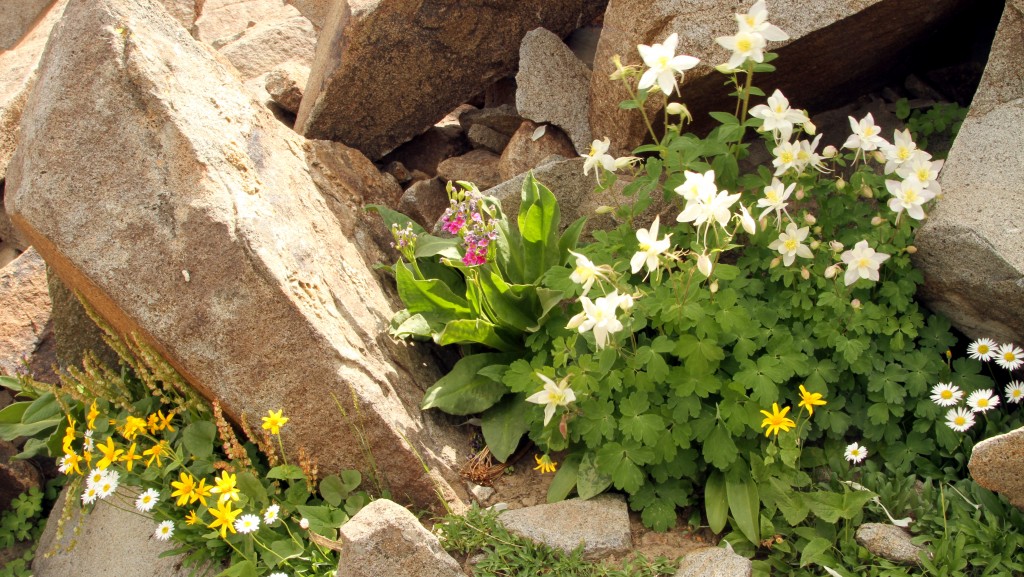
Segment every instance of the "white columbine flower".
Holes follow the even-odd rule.
[[[744,205],[740,204],[740,214],[739,216],[741,225],[743,229],[747,234],[752,235],[756,233],[757,229],[757,224]]]
[[[150,488],[140,494],[136,500],[135,505],[138,511],[143,512],[147,512],[151,511],[159,499],[159,492],[152,488]]]
[[[868,454],[868,450],[865,447],[855,442],[846,447],[844,454],[844,458],[854,464],[858,464],[866,458]]]
[[[886,144],[885,140],[880,136],[881,129],[875,124],[872,114],[868,113],[865,117],[858,121],[848,116],[852,133],[842,147],[866,152],[875,150]]]
[[[709,256],[705,253],[701,253],[697,258],[697,266],[699,271],[706,277],[710,277],[713,269],[713,264]]]
[[[758,199],[756,207],[764,209],[759,216],[762,220],[769,213],[774,211],[777,219],[781,220],[783,212],[788,215],[786,210],[787,202],[797,183],[793,183],[786,187],[777,177],[773,177],[771,184],[764,188],[764,198]]]
[[[716,193],[696,198],[687,202],[683,210],[677,217],[677,222],[692,222],[696,228],[707,222],[714,221],[724,228],[732,217],[730,207],[738,201],[741,195],[739,193],[730,195],[727,191],[723,190]]]
[[[999,397],[995,395],[992,389],[980,389],[971,393],[968,397],[966,401],[972,412],[985,412],[995,407],[999,404]]]
[[[932,199],[936,194],[930,190],[922,188],[919,182],[909,179],[901,181],[885,180],[886,188],[893,196],[888,202],[889,208],[898,214],[905,209],[909,217],[919,220],[925,219],[925,215],[922,205]]]
[[[1000,346],[996,352],[995,360],[998,365],[1003,368],[1012,371],[1024,364],[1024,350],[1015,346],[1011,343],[1007,343]]]
[[[715,181],[715,175],[714,170],[709,170],[702,174],[690,171],[684,171],[685,178],[684,183],[676,187],[674,191],[681,196],[688,202],[700,198],[714,197],[718,190]]]
[[[789,39],[789,35],[767,20],[768,14],[765,0],[758,0],[748,11],[746,14],[734,14],[741,29],[745,28],[751,31],[759,33],[768,41],[783,41]]]
[[[918,183],[921,188],[929,190],[935,195],[941,194],[941,188],[937,180],[938,174],[942,167],[944,161],[940,160],[932,161],[930,155],[922,151],[917,151],[911,158],[896,170],[897,175],[906,180]]]
[[[576,400],[575,394],[568,384],[568,375],[556,383],[541,373],[536,373],[538,377],[544,382],[544,388],[526,399],[527,402],[545,405],[545,413],[544,426],[547,426],[559,406],[566,406]]]
[[[946,419],[946,424],[953,430],[957,432],[963,432],[971,428],[975,422],[974,414],[967,407],[958,407],[947,412]]]
[[[854,248],[841,253],[841,260],[848,265],[844,278],[845,285],[849,286],[861,278],[875,281],[879,281],[879,269],[881,264],[890,257],[890,255],[876,252],[873,248],[869,247],[866,239],[857,243]]]
[[[620,305],[621,297],[616,290],[604,297],[600,297],[595,301],[591,301],[588,297],[582,296],[579,300],[585,310],[571,318],[566,328],[573,329],[578,329],[581,334],[593,330],[597,348],[601,349],[607,344],[608,335],[621,331],[624,327],[617,317],[617,309]]]
[[[585,256],[570,250],[569,252],[576,257],[576,265],[570,277],[573,282],[582,285],[583,289],[582,295],[586,295],[597,279],[607,279],[606,273],[610,270],[607,266],[598,267],[589,259]]]
[[[778,239],[769,244],[769,248],[776,250],[783,256],[783,265],[790,266],[798,255],[803,258],[813,258],[813,255],[809,247],[803,244],[803,242],[809,234],[809,227],[798,228],[795,223],[790,222],[787,226],[785,232],[781,233]]]
[[[961,399],[964,393],[960,388],[950,383],[939,383],[932,388],[931,400],[940,406],[946,407],[951,406],[955,406]]]
[[[175,527],[173,522],[169,520],[166,520],[159,523],[154,533],[155,538],[161,541],[168,541],[173,535]]]
[[[781,142],[771,151],[774,156],[772,163],[776,168],[774,176],[780,176],[790,169],[794,169],[798,173],[802,172],[802,168],[800,165],[800,158],[801,148],[799,143]]]
[[[970,344],[967,349],[970,358],[982,361],[989,361],[994,359],[996,355],[997,344],[994,340],[986,338],[979,338]]]
[[[894,131],[894,136],[893,143],[883,146],[882,150],[885,155],[886,161],[884,169],[885,174],[890,174],[894,172],[913,157],[918,151],[908,128],[903,131]]]
[[[675,51],[678,43],[678,35],[674,33],[667,38],[663,44],[643,45],[638,45],[638,50],[645,64],[648,68],[641,77],[637,88],[641,90],[656,86],[666,95],[670,95],[677,89],[676,74],[682,75],[685,70],[691,69],[699,63],[699,59],[686,55],[676,55]]]
[[[235,521],[234,526],[235,529],[238,533],[243,534],[251,533],[259,529],[260,520],[258,516],[253,514],[246,514],[248,515],[243,515]]]
[[[824,163],[824,157],[816,152],[816,150],[820,143],[822,135],[818,134],[812,142],[805,139],[797,141],[798,150],[796,154],[798,168],[801,173],[809,166],[820,172],[830,172]]]
[[[614,171],[616,167],[615,164],[615,158],[607,152],[610,146],[610,138],[606,137],[602,140],[594,140],[584,163],[584,175],[588,175],[590,170],[600,165],[607,171]],[[595,175],[600,181],[600,171],[595,171]]]
[[[772,95],[767,100],[767,104],[760,104],[750,109],[750,115],[763,120],[761,131],[772,132],[777,143],[789,141],[796,124],[809,123],[809,119],[804,111],[790,108],[789,102],[780,90],[776,89]]]
[[[635,233],[639,244],[638,250],[630,260],[631,270],[634,274],[646,265],[648,272],[652,272],[659,267],[659,256],[671,247],[671,233],[658,240],[660,220],[660,215],[655,217],[650,229],[640,229]]]
[[[1024,398],[1024,384],[1020,381],[1011,381],[1006,385],[1005,392],[1006,398],[1009,403],[1019,404]]]
[[[279,517],[280,505],[275,504],[268,507],[264,514],[264,522],[266,525],[270,525],[277,521]]]

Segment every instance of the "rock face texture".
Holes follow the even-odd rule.
[[[265,87],[270,96],[276,103],[289,112],[296,113],[302,98],[302,93],[309,75],[309,68],[301,63],[293,62],[286,62],[267,74]]]
[[[340,141],[358,149],[374,160],[430,127],[452,109],[516,69],[519,44],[527,32],[541,25],[561,37],[594,19],[606,5],[606,0],[571,0],[560,2],[536,0],[502,3],[456,3],[439,1],[381,0],[364,0],[334,3],[318,40],[315,60],[295,128],[307,137]]]
[[[589,150],[592,140],[588,116],[591,71],[558,36],[544,29],[540,28],[531,31],[524,37],[520,50],[520,66],[517,75],[516,107],[520,115],[535,122],[549,122],[561,128],[571,139],[578,153],[584,154]]]
[[[367,505],[341,528],[341,540],[344,544],[340,557],[337,577],[416,577],[429,575],[433,577],[465,577],[458,564],[441,546],[436,536],[423,527],[413,514],[403,507],[386,499],[380,499]]]
[[[46,269],[45,264],[37,252],[31,248],[0,270],[0,374],[14,375],[23,369],[22,360],[30,357],[44,338],[50,318],[50,298],[47,290]]]
[[[919,557],[920,553],[928,550],[912,543],[910,534],[901,528],[894,525],[881,523],[865,523],[858,528],[855,535],[856,541],[874,554],[896,563],[908,565],[915,565],[919,563]]]
[[[11,49],[32,29],[36,21],[53,2],[53,0],[20,0],[0,3],[0,52]]]
[[[435,490],[451,491],[446,479],[458,479],[450,467],[455,454],[465,450],[448,428],[432,425],[417,409],[423,389],[437,378],[420,349],[396,344],[383,335],[393,309],[354,241],[361,216],[348,208],[336,213],[314,181],[304,141],[246,95],[235,76],[209,48],[197,42],[153,0],[71,0],[44,53],[37,88],[26,105],[21,141],[8,171],[6,205],[13,219],[66,284],[83,295],[119,332],[134,332],[154,346],[204,395],[217,398],[232,419],[280,410],[292,417],[285,439],[294,455],[300,445],[318,458],[322,472],[366,467],[353,427],[366,436],[383,478],[397,499],[428,508],[438,505]],[[421,456],[436,479],[424,474]],[[344,189],[325,191],[344,197]]]
[[[980,485],[992,491],[1002,494],[1015,506],[1024,511],[1024,427],[1005,434],[986,439],[975,445],[968,465],[972,478]]]
[[[724,548],[716,547],[708,547],[688,554],[683,557],[675,577],[749,577],[752,573],[752,564],[750,560]]]
[[[917,234],[915,242],[919,250],[914,256],[914,263],[924,274],[926,282],[919,293],[932,309],[949,317],[960,330],[972,338],[987,337],[1000,342],[1020,342],[1024,336],[1024,253],[1021,249],[1021,236],[1024,231],[1024,188],[1024,76],[1018,62],[1024,47],[1024,1],[1007,1],[991,50],[988,63],[966,119],[963,123],[940,175],[943,196]]]
[[[503,181],[536,167],[545,159],[554,154],[568,159],[576,156],[575,148],[565,133],[556,127],[549,125],[539,125],[530,121],[524,121],[510,139],[502,153],[499,163],[499,175]]]
[[[282,6],[282,14],[294,13],[294,15],[254,26],[248,29],[237,39],[220,48],[220,52],[232,62],[246,80],[265,73],[286,62],[298,62],[306,66],[312,62],[316,41],[316,34],[311,23],[291,6]]]
[[[754,78],[758,86],[768,94],[780,87],[794,107],[813,109],[835,100],[838,96],[864,90],[863,80],[871,71],[886,69],[899,60],[899,52],[960,9],[969,8],[964,0],[913,0],[901,3],[890,0],[833,0],[809,3],[798,0],[778,0],[768,3],[769,20],[791,36],[788,42],[769,42],[768,50],[779,53],[778,71]],[[701,65],[687,72],[682,87],[682,99],[699,122],[712,110],[733,110],[728,88],[721,85],[725,77],[713,71],[713,67],[727,61],[730,53],[715,42],[716,37],[736,34],[737,25],[733,14],[752,5],[702,0],[610,0],[605,14],[604,27],[597,47],[591,84],[590,123],[594,138],[612,137],[611,155],[623,156],[645,140],[646,132],[638,112],[618,109],[618,103],[629,97],[620,81],[609,81],[609,75],[616,70],[610,59],[618,53],[625,65],[642,63],[636,45],[661,43],[672,33],[679,34],[678,52],[701,58]]]
[[[623,553],[632,546],[627,505],[622,497],[613,495],[603,495],[587,500],[575,499],[505,511],[498,520],[511,532],[569,553],[583,543],[584,556],[591,559]]]

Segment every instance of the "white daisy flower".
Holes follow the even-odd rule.
[[[1024,397],[1024,384],[1020,381],[1012,381],[1005,387],[1005,394],[1008,402],[1010,403],[1019,404]]]
[[[269,575],[268,577],[288,577],[287,573],[277,572]]]
[[[95,487],[99,497],[105,499],[114,493],[118,486],[118,479],[116,475],[114,476],[108,476],[100,483]]]
[[[946,407],[951,406],[955,406],[962,398],[964,393],[960,388],[950,383],[939,383],[931,390],[931,400],[940,406]]]
[[[135,503],[136,508],[141,512],[147,512],[151,511],[159,499],[159,492],[152,488],[150,488],[139,495]]]
[[[1024,350],[1013,345],[1011,342],[1000,346],[996,352],[995,362],[1002,368],[1012,371],[1024,364]]]
[[[90,472],[86,479],[86,487],[95,487],[102,483],[106,477],[105,472],[102,470],[93,468]]]
[[[168,519],[159,523],[154,533],[155,538],[161,541],[166,541],[170,539],[174,532],[174,523]]]
[[[970,358],[982,361],[989,361],[995,358],[997,346],[994,340],[986,338],[980,338],[969,344],[967,351]]]
[[[259,527],[260,520],[257,515],[250,514],[244,515],[235,521],[234,528],[238,533],[245,534],[256,531]]]
[[[855,442],[847,446],[844,453],[844,458],[854,464],[858,464],[866,458],[868,454],[868,451],[866,447],[862,446]]]
[[[81,497],[82,503],[85,505],[91,504],[95,502],[99,496],[97,488],[92,486],[87,486]]]
[[[87,429],[84,434],[84,451],[93,451],[95,447],[93,436],[93,429]]]
[[[964,432],[971,428],[975,422],[975,418],[970,409],[963,407],[948,410],[946,417],[946,424],[953,430],[957,432]]]
[[[992,389],[982,389],[972,392],[967,399],[967,404],[973,412],[985,412],[995,407],[999,404],[999,397],[995,395]]]
[[[272,524],[278,520],[280,509],[280,505],[275,504],[268,507],[264,514],[264,523],[268,525]]]

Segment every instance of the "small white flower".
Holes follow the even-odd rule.
[[[253,514],[246,514],[248,515],[243,515],[234,522],[234,527],[237,532],[241,534],[246,534],[254,532],[259,529],[260,520],[258,516]]]
[[[586,295],[595,282],[600,279],[607,280],[606,274],[611,271],[608,266],[597,267],[588,257],[570,250],[569,253],[576,257],[576,266],[569,278],[574,282],[581,285],[583,289],[582,294]]]
[[[774,156],[772,163],[776,168],[774,175],[779,176],[792,169],[799,173],[803,171],[800,165],[800,158],[801,148],[799,143],[782,142],[775,147],[772,152]]]
[[[706,277],[710,277],[713,268],[713,264],[709,256],[705,253],[701,253],[697,258],[697,266],[699,271]]]
[[[58,461],[58,471],[63,474],[67,474],[71,471],[71,467],[70,460],[72,456],[70,455],[63,455]]]
[[[1024,398],[1024,384],[1020,381],[1012,381],[1006,385],[1005,392],[1006,398],[1009,403],[1019,404]]]
[[[86,479],[86,487],[94,487],[99,485],[107,477],[104,470],[94,468],[90,471],[88,476]]]
[[[855,442],[847,446],[844,453],[844,458],[854,464],[858,464],[866,458],[868,454],[868,451],[866,447],[862,446]]]
[[[738,23],[740,28],[749,30],[761,34],[766,40],[773,41],[782,41],[790,39],[788,34],[767,20],[768,14],[765,0],[759,0],[744,14],[735,14]]]
[[[940,160],[932,161],[930,155],[922,151],[917,151],[910,159],[899,167],[895,172],[903,179],[917,183],[921,188],[929,190],[935,195],[941,194],[941,188],[937,180],[938,174],[942,166],[944,161]]]
[[[81,497],[83,504],[90,504],[96,501],[99,496],[97,487],[91,486],[87,486],[83,493]]]
[[[154,533],[155,538],[161,541],[168,541],[173,535],[175,527],[173,522],[169,520],[166,520],[159,523]]]
[[[758,218],[764,219],[770,212],[775,212],[776,218],[781,220],[783,213],[789,214],[786,210],[788,200],[794,190],[796,183],[791,183],[787,188],[777,177],[773,177],[771,184],[763,189],[765,197],[758,199],[756,206],[764,209]]]
[[[597,348],[601,349],[606,345],[609,334],[613,334],[622,330],[623,326],[617,317],[617,311],[621,298],[617,290],[604,297],[600,297],[595,302],[584,296],[579,298],[584,310],[570,319],[567,328],[572,329],[578,329],[581,334],[593,330]]]
[[[607,152],[610,146],[610,138],[606,137],[602,140],[594,140],[584,163],[584,175],[588,175],[590,170],[599,165],[608,171],[615,171],[615,158]],[[600,181],[600,171],[595,171],[596,178]]]
[[[769,244],[769,248],[776,250],[782,255],[784,266],[791,266],[797,256],[804,258],[813,258],[813,254],[808,246],[804,245],[803,242],[809,234],[809,227],[797,228],[795,223],[790,222],[787,226],[785,232],[781,233],[778,239]]]
[[[957,432],[963,432],[971,428],[975,422],[974,414],[968,408],[962,407],[958,407],[947,412],[946,419],[946,424],[953,430]]]
[[[301,518],[299,522],[300,529],[301,528],[305,530],[309,529],[309,522],[307,518]]]
[[[887,144],[882,147],[885,156],[886,162],[884,169],[885,174],[891,174],[912,158],[918,151],[908,128],[902,132],[898,131],[894,131],[894,140],[892,144]]]
[[[94,443],[93,434],[94,433],[92,429],[87,429],[84,434],[84,451],[93,451],[95,447]]]
[[[772,95],[767,100],[767,104],[760,104],[750,109],[750,115],[763,120],[761,131],[772,132],[777,143],[789,141],[795,126],[809,123],[809,119],[804,111],[790,108],[789,102],[780,90],[776,89]]]
[[[996,356],[997,345],[994,340],[986,338],[979,338],[970,344],[967,349],[970,358],[982,361],[988,361],[993,360]]]
[[[658,268],[660,255],[671,247],[671,234],[666,235],[663,239],[658,239],[660,220],[660,215],[655,217],[650,229],[640,229],[635,233],[639,244],[638,250],[630,260],[631,270],[634,274],[646,265],[649,273]]]
[[[159,492],[152,488],[150,488],[139,495],[135,503],[136,509],[141,512],[147,512],[151,511],[159,499]]]
[[[715,175],[714,170],[709,170],[702,174],[690,171],[684,171],[685,178],[684,183],[676,187],[674,191],[681,196],[688,202],[700,198],[706,198],[713,197],[718,191],[715,181]]]
[[[886,188],[893,196],[888,202],[889,208],[898,214],[905,209],[910,217],[919,220],[925,219],[925,215],[922,205],[936,196],[932,190],[922,188],[919,182],[909,179],[901,181],[885,180]]]
[[[289,576],[285,573],[281,572],[276,572],[271,574],[267,577],[287,577]]]
[[[568,375],[561,379],[557,384],[549,378],[540,373],[536,373],[539,378],[543,381],[544,385],[543,389],[527,398],[527,402],[545,405],[545,414],[544,425],[547,426],[559,406],[566,406],[576,400],[575,394],[568,384],[569,377]]]
[[[730,195],[724,190],[717,193],[699,197],[687,202],[683,210],[677,217],[677,222],[692,222],[695,227],[699,227],[706,222],[714,221],[724,228],[732,217],[730,207],[738,201],[741,195],[738,193]]]
[[[986,412],[996,407],[999,403],[999,397],[990,389],[980,389],[971,393],[968,397],[966,401],[972,412]]]
[[[682,76],[684,71],[691,69],[699,63],[699,59],[686,55],[676,55],[675,51],[678,43],[678,35],[674,32],[662,44],[644,45],[638,45],[638,51],[648,69],[642,74],[638,86],[639,91],[655,86],[666,95],[670,95],[677,89],[676,74]]]
[[[744,205],[740,204],[740,214],[739,216],[741,225],[743,229],[747,234],[752,235],[757,232],[757,224]]]
[[[275,504],[268,507],[264,514],[264,524],[270,525],[277,521],[279,517],[280,505]]]
[[[849,286],[861,278],[875,281],[879,281],[879,269],[882,263],[891,257],[890,255],[876,252],[873,248],[868,246],[867,240],[861,240],[853,248],[842,253],[841,260],[848,265],[844,278],[845,285]]]
[[[961,399],[964,393],[960,388],[950,383],[939,383],[932,388],[931,400],[940,406],[946,407],[951,406],[955,406]]]
[[[873,115],[869,112],[865,117],[858,121],[852,117],[848,117],[850,124],[852,133],[842,147],[866,152],[875,150],[886,144],[885,140],[880,135],[881,129],[874,122]]]
[[[748,58],[758,63],[764,61],[764,55],[763,50],[766,45],[766,39],[764,35],[742,25],[739,31],[734,36],[722,36],[715,39],[718,44],[733,52],[725,66],[731,69],[738,69]]]
[[[1011,343],[1007,343],[1000,346],[996,352],[995,359],[996,363],[1003,368],[1012,371],[1024,364],[1024,350],[1015,346]]]

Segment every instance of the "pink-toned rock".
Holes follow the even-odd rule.
[[[45,336],[50,318],[51,301],[47,290],[46,269],[44,261],[35,249],[30,248],[16,259],[0,270],[0,374],[14,375],[25,370],[24,361],[29,360]]]
[[[203,0],[200,14],[196,20],[192,31],[195,38],[219,48],[239,38],[247,29],[260,23],[281,20],[282,14],[295,15],[294,7],[286,6],[284,0]]]
[[[293,15],[257,24],[245,30],[237,39],[222,46],[219,50],[239,71],[244,79],[250,79],[270,71],[287,62],[296,62],[307,68],[306,76],[308,77],[308,65],[312,62],[316,41],[316,34],[312,24],[292,7],[287,5],[282,7],[280,16]]]
[[[167,11],[187,30],[191,30],[195,22],[198,15],[198,7],[202,4],[202,0],[161,0]]]
[[[6,203],[13,219],[57,273],[121,333],[136,333],[163,354],[204,396],[218,399],[231,419],[281,410],[291,418],[283,441],[293,455],[300,445],[317,458],[322,472],[368,467],[354,428],[365,438],[377,464],[376,472],[397,498],[427,509],[438,506],[437,491],[454,500],[461,491],[454,461],[469,448],[452,427],[418,411],[423,389],[437,379],[437,370],[418,346],[395,343],[386,334],[394,308],[353,239],[369,222],[344,190],[333,189],[330,178],[310,176],[317,168],[303,138],[276,121],[265,108],[254,106],[235,75],[207,46],[192,39],[155,0],[70,0],[64,18],[48,42],[36,88],[26,104],[21,141],[9,167]],[[332,210],[328,196],[343,197],[345,210]]]
[[[968,465],[972,477],[980,486],[1003,495],[1017,508],[1024,510],[1024,427],[983,440],[974,446]]]
[[[538,124],[527,120],[523,122],[519,128],[513,135],[502,153],[499,163],[499,176],[503,182],[515,176],[537,167],[544,159],[556,154],[565,158],[572,158],[577,156],[574,146],[568,136],[555,126]]]
[[[526,33],[540,25],[562,36],[589,22],[602,11],[607,0],[521,0],[517,2],[477,3],[427,3],[411,0],[368,0],[360,2],[339,2],[333,5],[318,41],[317,52],[306,93],[296,121],[296,129],[308,137],[341,141],[360,150],[374,161],[426,129],[460,103],[465,102],[517,68],[519,44]]]
[[[329,10],[331,5],[331,0],[287,0],[287,2],[295,7],[304,16],[311,22],[318,32],[323,28]]]
[[[308,66],[297,62],[287,62],[278,66],[266,75],[265,89],[273,100],[284,109],[293,113],[297,112],[305,85],[308,78],[309,70]]]
[[[447,159],[438,165],[438,177],[443,181],[453,181],[460,180],[472,182],[482,190],[495,186],[501,181],[498,170],[499,156],[487,150],[477,149],[457,157]]]
[[[406,190],[400,200],[398,210],[412,219],[426,229],[431,229],[450,204],[444,183],[439,178],[435,177],[430,179],[422,180],[415,183]]]
[[[37,21],[51,4],[54,0],[11,0],[0,3],[0,52],[11,49],[28,33],[33,29]]]

